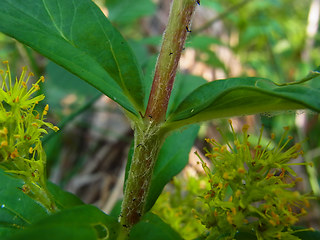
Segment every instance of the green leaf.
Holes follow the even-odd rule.
[[[300,231],[302,232],[297,232],[292,235],[294,235],[298,237],[302,240],[319,239],[320,239],[320,232],[318,231]],[[302,227],[293,227],[293,230],[298,231],[305,229]]]
[[[118,218],[121,212],[122,199],[121,199],[117,201],[114,205],[110,213],[107,213],[111,216],[115,218]]]
[[[253,114],[265,112],[302,109],[308,108],[315,111],[320,111],[320,89],[316,89],[303,85],[297,85],[277,86],[270,80],[259,78],[230,78],[232,79],[219,80],[208,83],[201,86],[188,95],[172,114],[167,118],[166,127],[170,129],[178,128],[187,124],[191,124],[216,118],[222,118],[248,114]]]
[[[318,78],[317,81],[313,81],[314,83],[317,82],[319,87],[320,68],[320,66],[319,66],[314,70],[309,72],[309,74],[304,78],[297,83],[302,83],[310,80],[316,78]]]
[[[160,219],[157,215],[151,213],[147,213],[142,219],[139,223],[134,226],[131,231],[129,240],[164,240],[162,239],[169,240],[182,240],[181,236],[176,232],[167,224]]]
[[[146,211],[150,210],[154,204],[161,193],[165,185],[176,175],[181,172],[184,167],[188,164],[189,156],[190,151],[198,134],[199,129],[199,125],[192,125],[182,131],[178,131],[171,134],[165,141],[160,151],[154,170],[151,182],[149,193],[147,197],[146,207]]]
[[[140,41],[129,39],[128,42],[129,45],[133,51],[134,55],[135,55],[139,64],[144,71],[143,67],[147,64],[150,57],[148,46],[147,46]],[[146,88],[145,91],[147,94]],[[154,64],[153,68],[155,66]]]
[[[320,65],[318,68],[314,70],[309,72],[309,73],[306,77],[299,81],[287,83],[281,84],[274,83],[278,86],[295,85],[303,83],[315,78],[319,78],[320,75]],[[317,83],[319,83],[319,79],[318,79]]]
[[[148,16],[153,15],[156,9],[156,7],[154,3],[150,0],[135,0],[134,3],[130,0],[106,0],[106,5],[108,9],[109,13],[109,18],[112,22],[125,24],[126,23],[130,23],[135,20],[144,16]]]
[[[253,233],[255,232],[245,232],[239,231],[241,232],[237,232],[234,238],[237,240],[255,240],[257,239],[255,234]]]
[[[46,208],[27,195],[21,190],[25,182],[13,175],[5,173],[4,170],[0,169],[0,183],[1,181],[0,190],[0,240],[11,235],[15,232],[28,226],[50,215]],[[64,191],[54,184],[49,182],[47,184],[48,189],[55,199],[55,201],[59,209],[70,208],[79,205],[83,205],[83,202],[79,198],[72,194]]]
[[[105,214],[96,207],[89,205],[84,205],[64,210],[41,220],[23,230],[16,233],[16,234],[9,238],[9,240],[26,240],[24,239],[41,240],[45,239],[48,240],[68,240],[72,239],[83,240],[112,239],[116,239],[119,228],[119,223],[113,218]]]
[[[77,196],[71,193],[65,191],[60,188],[60,187],[53,183],[48,181],[47,184],[47,188],[54,198],[56,204],[59,209],[71,208],[72,207],[85,204],[77,197]]]
[[[0,239],[10,235],[14,232],[45,217],[49,215],[49,214],[45,207],[39,204],[39,203],[28,196],[21,190],[24,184],[23,180],[17,178],[11,175],[4,172],[4,170],[0,169],[0,231]]]
[[[73,74],[56,64],[51,61],[49,61],[46,67],[46,79],[42,89],[43,89],[46,97],[45,100],[50,105],[50,109],[54,109],[55,113],[61,116],[63,113],[63,108],[66,108],[65,104],[61,104],[62,101],[68,97],[72,97],[75,99],[68,106],[68,111],[70,108],[70,112],[74,112],[81,107],[88,101],[96,96],[99,92],[99,91]]]
[[[185,98],[195,89],[203,84],[207,82],[207,81],[200,77],[192,75],[177,74],[174,84],[169,102],[167,114],[168,115],[176,109],[177,107],[183,100]]]
[[[154,69],[157,61],[157,57],[158,56],[155,55],[151,56],[146,65],[145,70],[145,76],[144,80],[145,84],[145,89],[147,93],[150,93],[152,86],[153,81]],[[149,97],[146,93],[144,101],[145,105],[149,104],[148,103]]]
[[[150,189],[147,197],[146,204],[146,211],[149,211],[152,207],[161,193],[165,185],[186,166],[188,162],[190,149],[193,145],[198,133],[199,129],[199,125],[192,125],[182,131],[177,131],[171,134],[165,141],[159,153],[157,161],[155,165],[153,174],[152,176]],[[126,171],[124,189],[126,183],[127,177],[130,169],[131,161],[133,153],[133,144],[132,144],[128,154],[128,161],[126,167]]]
[[[117,102],[123,107],[129,111],[135,114],[143,109],[144,88],[141,75],[141,70],[138,66],[137,62],[129,46],[120,34],[112,25],[96,5],[90,0],[17,0],[13,1],[9,0],[0,0],[0,31],[31,47],[42,54],[81,78]]]

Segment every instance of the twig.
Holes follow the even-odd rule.
[[[252,1],[253,0],[243,0],[243,1],[229,8],[225,11],[217,16],[213,18],[206,23],[204,24],[200,27],[199,28],[192,31],[192,35],[198,34],[198,33],[203,31],[204,30],[208,28],[213,24],[218,21],[222,19],[231,13],[246,5],[248,3]]]

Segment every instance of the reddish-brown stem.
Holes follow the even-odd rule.
[[[159,57],[156,66],[155,74],[147,108],[145,115],[140,119],[134,122],[135,138],[134,151],[124,194],[124,197],[121,208],[120,222],[123,227],[120,232],[118,240],[126,239],[127,235],[134,224],[136,224],[146,212],[145,208],[153,171],[158,155],[160,149],[168,133],[162,130],[162,124],[165,119],[168,104],[181,53],[184,45],[187,34],[190,30],[190,25],[191,19],[197,0],[174,0],[172,5],[168,23],[164,37]]]
[[[172,5],[167,27],[163,37],[163,41],[157,62],[155,72],[152,88],[150,94],[145,117],[149,118],[158,123],[164,121],[170,96],[178,65],[179,61],[184,45],[187,34],[190,32],[190,23],[196,4],[196,0],[175,0]]]

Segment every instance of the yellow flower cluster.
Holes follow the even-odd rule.
[[[211,231],[210,239],[233,239],[238,230],[243,231],[250,232],[256,235],[257,239],[298,239],[298,238],[292,235],[295,231],[290,227],[297,222],[299,217],[306,214],[305,207],[309,207],[309,201],[310,197],[291,190],[301,178],[297,178],[295,172],[289,167],[294,164],[288,163],[291,159],[296,158],[303,153],[300,148],[302,146],[298,143],[285,150],[292,138],[287,136],[289,130],[287,126],[277,146],[271,147],[274,138],[274,134],[265,147],[261,145],[263,127],[261,128],[258,143],[252,147],[249,141],[248,126],[244,126],[240,137],[235,133],[231,121],[229,121],[233,134],[234,140],[223,145],[212,139],[205,140],[212,145],[212,150],[207,150],[206,156],[210,159],[213,164],[212,171],[199,156],[206,174],[209,178],[211,188],[203,198],[209,208],[209,213],[204,216],[199,213],[199,218]],[[295,165],[302,165],[305,163],[299,163]]]
[[[42,135],[47,134],[46,127],[56,131],[60,130],[57,127],[45,121],[49,108],[47,104],[41,112],[36,111],[37,104],[46,97],[42,94],[32,97],[40,88],[39,84],[45,80],[42,75],[39,80],[28,88],[30,78],[35,75],[31,72],[27,75],[27,69],[23,68],[20,78],[13,80],[12,78],[8,61],[4,61],[7,70],[0,70],[1,79],[0,98],[0,167],[4,169],[7,173],[11,173],[24,180],[25,184],[22,189],[25,193],[33,196],[37,196],[37,199],[42,199],[42,203],[49,209],[53,209],[50,202],[46,197],[45,171],[46,157],[42,146],[41,139]]]

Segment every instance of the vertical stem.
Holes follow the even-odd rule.
[[[129,230],[133,225],[139,221],[141,217],[145,212],[145,205],[147,196],[149,189],[154,166],[161,146],[166,134],[162,134],[158,125],[151,124],[146,126],[144,123],[141,128],[137,127],[135,130],[135,139],[134,152],[126,185],[124,196],[124,198],[121,209],[120,221],[121,225]]]
[[[187,34],[189,31],[191,19],[196,5],[197,0],[174,0],[171,9],[168,24],[163,37],[163,40],[159,56],[157,61],[153,83],[145,116],[152,119],[156,122],[164,121],[171,92],[179,61],[183,48]]]
[[[121,207],[120,222],[124,229],[117,239],[123,239],[130,230],[132,226],[138,222],[145,212],[146,201],[150,187],[153,170],[160,149],[167,134],[162,130],[161,126],[164,121],[171,92],[178,64],[188,31],[189,32],[191,18],[198,0],[173,0],[168,24],[164,35],[159,57],[156,66],[155,74],[146,112],[143,118],[135,122],[135,141],[134,152],[126,185],[123,202]]]

